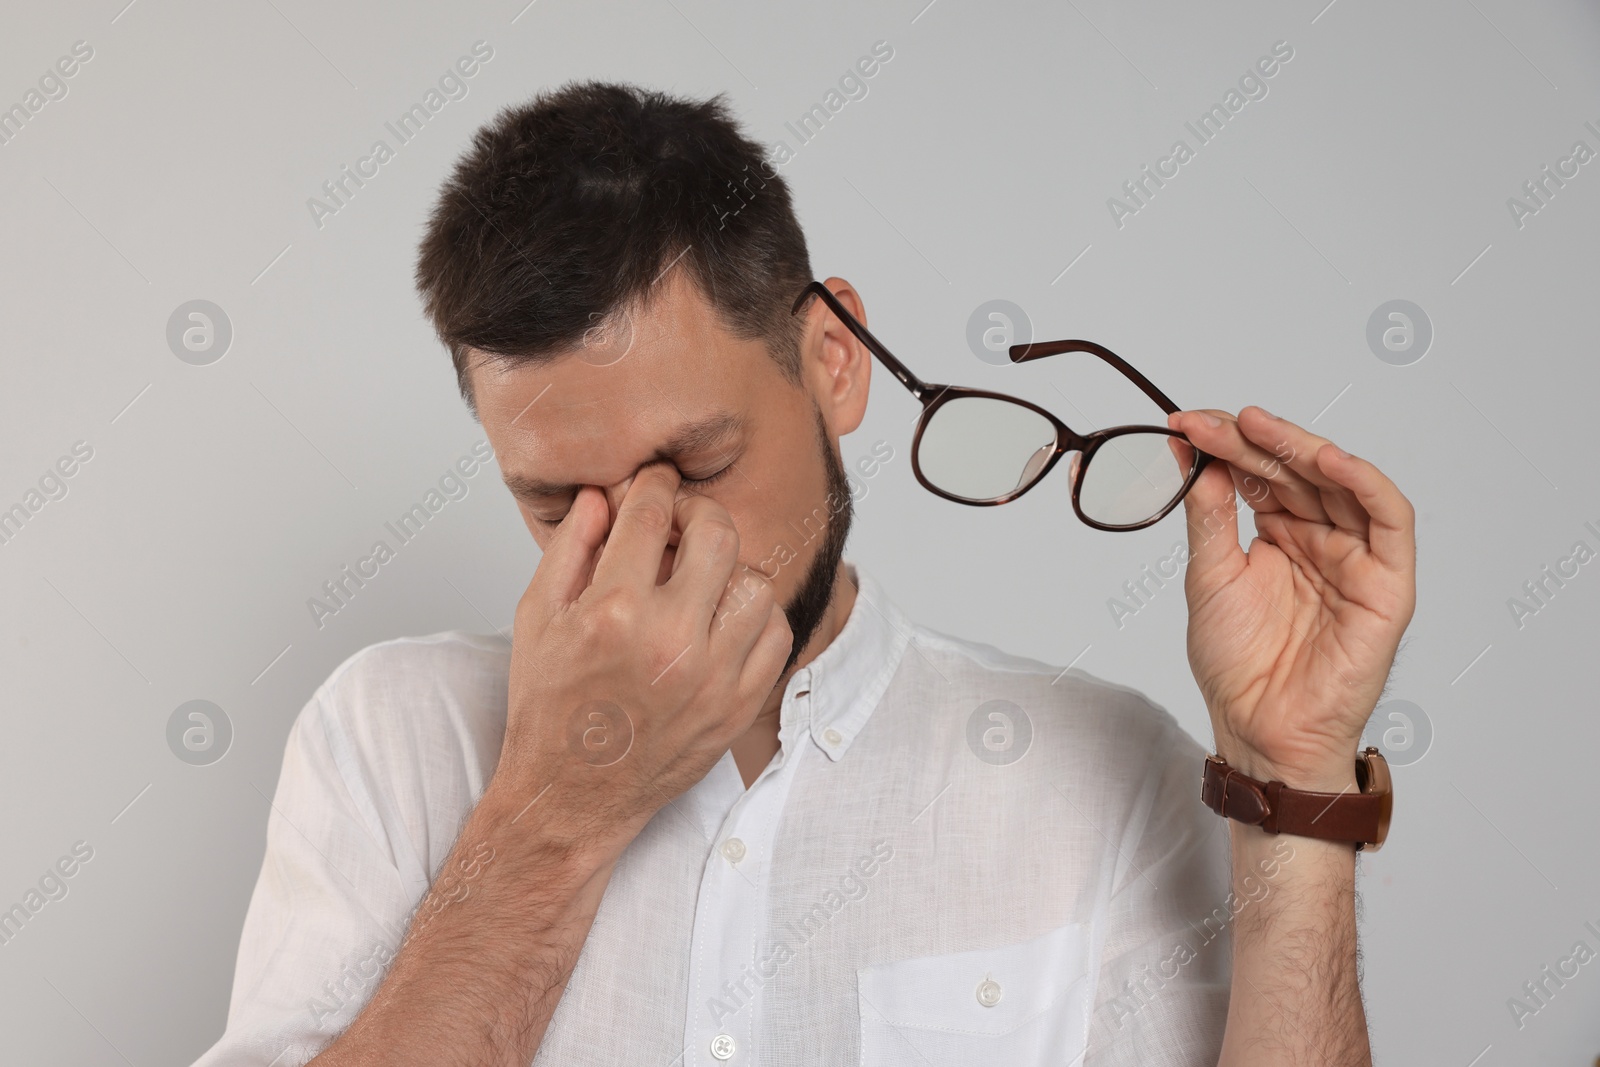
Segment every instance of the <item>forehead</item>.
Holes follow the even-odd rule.
[[[475,356],[470,376],[476,407],[505,473],[565,482],[607,484],[625,477],[672,442],[683,445],[685,429],[727,413],[754,419],[762,393],[784,379],[760,340],[744,341],[729,333],[693,284],[677,270],[659,284],[651,302],[622,311],[592,326],[581,343],[542,362],[500,365]]]

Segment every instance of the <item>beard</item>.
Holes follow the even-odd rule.
[[[820,410],[814,403],[819,453],[824,469],[828,498],[823,503],[828,512],[822,540],[796,593],[783,608],[793,635],[793,645],[780,677],[780,683],[787,677],[822,622],[832,601],[836,578],[853,516],[853,502],[846,472],[828,437],[827,427]]]

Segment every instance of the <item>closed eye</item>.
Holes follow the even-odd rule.
[[[710,485],[719,481],[732,471],[733,464],[731,463],[709,476],[698,478],[690,478],[686,476],[682,478],[682,484],[696,488]]]
[[[531,516],[534,520],[542,525],[553,527],[559,526],[566,518],[566,513],[558,517],[547,518],[536,515]]]
[[[697,478],[692,478],[685,476],[680,472],[680,484],[693,489],[699,489],[719,482],[732,471],[734,464],[730,463],[709,476]],[[557,526],[566,518],[565,511],[562,515],[551,518],[547,518],[537,515],[533,516],[536,521],[544,525]]]

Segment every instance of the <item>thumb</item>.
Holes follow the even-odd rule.
[[[1229,576],[1236,571],[1244,554],[1239,544],[1238,503],[1236,489],[1227,461],[1215,457],[1202,472],[1184,500],[1189,546],[1188,580],[1197,584],[1191,588],[1205,588],[1216,578]]]

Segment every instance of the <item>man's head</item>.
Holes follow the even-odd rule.
[[[482,422],[531,534],[544,546],[583,485],[603,489],[613,516],[635,473],[648,462],[672,463],[685,480],[679,492],[710,496],[727,509],[740,533],[740,561],[771,578],[788,614],[798,657],[826,611],[851,517],[851,500],[836,441],[858,426],[865,409],[871,357],[842,324],[815,300],[798,315],[789,309],[811,277],[806,246],[783,179],[731,120],[719,98],[697,103],[619,85],[583,82],[504,111],[481,131],[444,186],[422,242],[416,278],[428,314],[454,359],[461,391]],[[864,321],[858,296],[838,278],[828,286]],[[674,549],[669,547],[660,576],[670,574]]]

